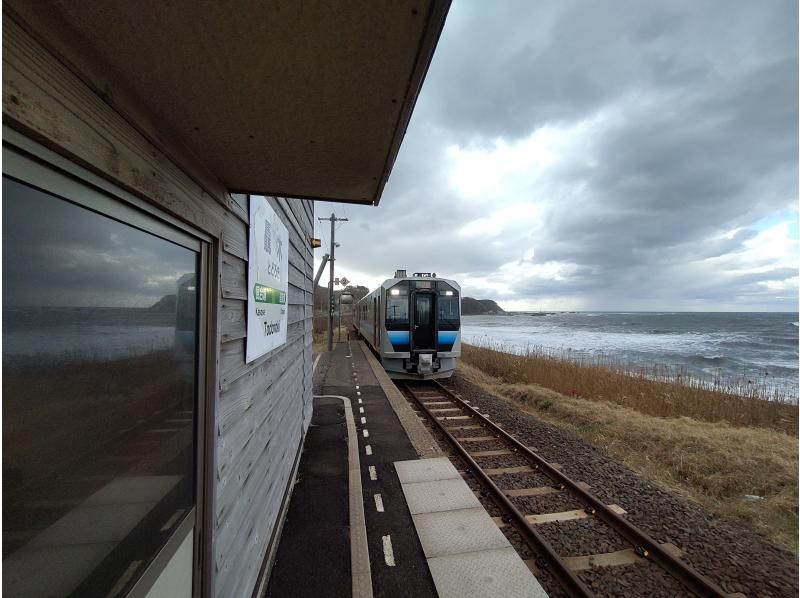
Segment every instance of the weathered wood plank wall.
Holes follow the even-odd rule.
[[[247,226],[244,222],[228,221],[223,232],[220,310],[221,329],[220,368],[220,395],[217,407],[217,431],[219,439],[216,456],[217,479],[214,552],[217,595],[242,596],[252,592],[274,528],[299,447],[310,419],[311,407],[311,373],[313,254],[308,240],[313,234],[313,204],[280,198],[267,198],[289,231],[289,275],[287,344],[249,363],[245,364],[246,322],[244,313],[247,284]]]
[[[218,326],[215,350],[218,367],[215,394],[215,469],[213,500],[212,556],[213,595],[220,596],[249,596],[253,591],[289,485],[292,469],[312,413],[312,304],[313,256],[309,240],[313,233],[313,202],[275,198],[267,198],[290,232],[287,343],[249,364],[245,363],[247,280],[247,202],[222,190],[212,177],[197,177],[203,166],[191,163],[176,147],[167,152],[159,141],[145,134],[158,128],[150,123],[136,121],[109,98],[118,97],[111,81],[98,82],[93,86],[75,73],[76,55],[69,68],[5,14],[3,18],[3,122],[214,238],[220,254],[212,257],[219,266],[219,279],[216,285]],[[92,91],[101,87],[109,91],[104,98]]]

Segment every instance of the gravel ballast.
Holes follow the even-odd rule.
[[[491,418],[490,419],[552,463],[560,463],[563,472],[573,480],[588,483],[593,494],[608,504],[617,504],[627,511],[626,518],[659,542],[670,542],[683,551],[683,560],[729,593],[742,593],[748,596],[798,596],[797,559],[792,553],[778,546],[745,524],[716,517],[699,506],[671,493],[638,475],[572,433],[545,422],[463,378],[457,373],[443,384]],[[683,586],[653,563],[643,561],[633,565],[594,568],[579,572],[579,577],[597,596],[673,596],[688,595]],[[537,529],[562,556],[579,556],[631,548],[616,533],[595,518],[539,524]],[[534,497],[516,497],[511,500],[525,514],[548,513],[581,508],[567,493],[556,493]],[[545,476],[536,473],[495,476],[493,480],[502,489],[539,487],[553,485]],[[482,467],[508,467],[524,463],[518,455],[477,458]],[[502,530],[525,559],[531,558],[530,550],[510,525]],[[563,593],[547,571],[539,579],[547,591],[556,597]],[[426,425],[448,455],[455,454],[441,434],[426,420]],[[502,514],[489,497],[480,498],[492,516]],[[488,436],[485,430],[464,430],[455,436]],[[468,447],[470,451],[502,448],[496,443],[480,443],[480,447]],[[456,458],[458,468],[463,469],[463,460]],[[474,490],[479,485],[468,479]]]

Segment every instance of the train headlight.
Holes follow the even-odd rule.
[[[449,291],[449,290],[445,292],[446,297],[447,296],[451,296],[453,295],[453,291]]]
[[[400,290],[398,289],[391,289],[390,292],[391,295],[395,296],[400,294]]]

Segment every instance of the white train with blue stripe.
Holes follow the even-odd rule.
[[[425,379],[450,377],[455,369],[457,360],[461,353],[461,298],[459,285],[454,281],[435,277],[435,273],[416,273],[412,276],[407,276],[405,270],[398,270],[393,278],[387,280],[357,303],[354,312],[354,325],[360,335],[377,354],[390,377],[405,379]]]

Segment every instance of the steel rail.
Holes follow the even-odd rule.
[[[652,538],[629,521],[613,511],[602,501],[576,483],[565,474],[552,466],[544,459],[524,444],[501,428],[436,380],[432,380],[438,389],[468,412],[472,414],[511,444],[530,460],[538,470],[568,489],[582,502],[586,505],[591,513],[603,521],[633,545],[637,554],[652,561],[664,569],[691,591],[700,597],[711,596],[724,598],[728,595],[716,584],[665,550]]]
[[[552,547],[530,524],[502,490],[491,479],[465,449],[427,407],[406,382],[405,387],[420,407],[435,424],[466,462],[472,471],[491,492],[496,503],[509,514],[523,539],[538,555],[543,556],[546,562],[547,569],[556,579],[569,596],[587,598],[594,596],[593,594],[562,560]]]

